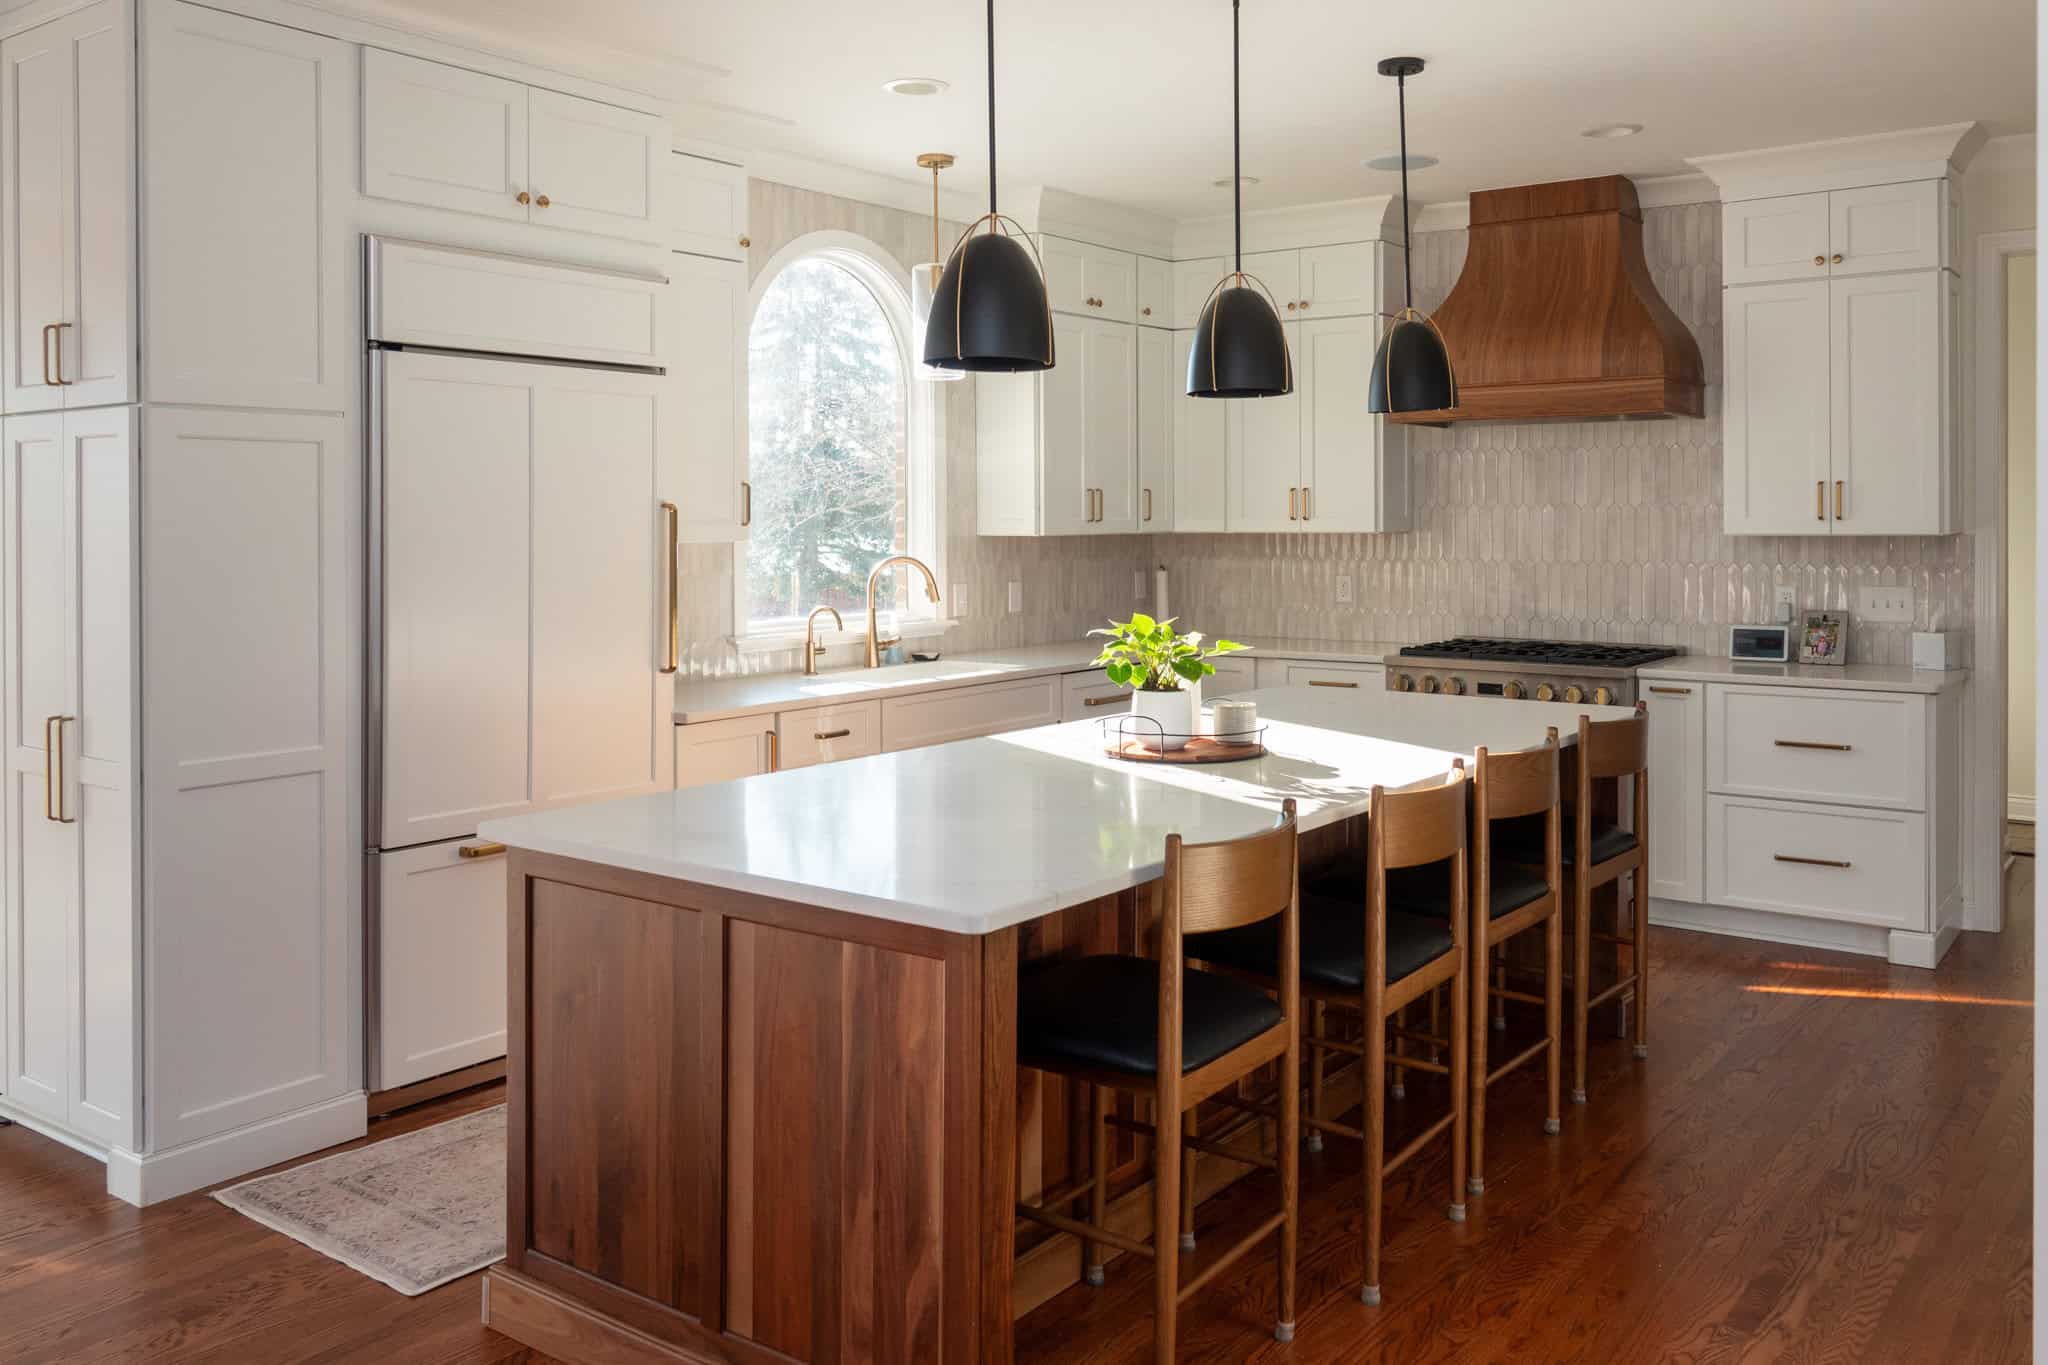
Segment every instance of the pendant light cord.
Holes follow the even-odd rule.
[[[1405,73],[1397,77],[1399,115],[1399,134],[1402,186],[1404,238],[1404,293],[1407,310],[1413,311],[1412,270],[1412,233],[1410,223],[1410,208],[1408,175],[1409,167],[1405,115]]]
[[[1234,242],[1234,270],[1242,275],[1242,197],[1240,88],[1241,74],[1239,0],[1233,0],[1233,180],[1235,237]]]
[[[996,136],[995,127],[996,113],[994,23],[995,5],[993,0],[987,0],[988,131],[989,135],[989,211],[992,218],[997,211]]]

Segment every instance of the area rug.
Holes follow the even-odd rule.
[[[505,1253],[506,1195],[505,1109],[502,1105],[219,1190],[214,1197],[229,1207],[407,1295],[417,1295],[502,1259]]]

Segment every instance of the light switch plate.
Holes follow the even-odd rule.
[[[1910,586],[1879,585],[1858,587],[1856,596],[1857,608],[1856,615],[1865,622],[1911,623],[1914,618],[1914,592]]]
[[[1335,599],[1338,605],[1350,605],[1354,599],[1354,581],[1351,575],[1338,575],[1335,581]]]
[[[1133,571],[1133,600],[1139,602],[1144,602],[1146,598],[1146,588],[1145,575],[1142,570]]]
[[[1011,580],[1008,584],[1008,612],[1013,613],[1021,613],[1023,609],[1023,586],[1021,581]]]

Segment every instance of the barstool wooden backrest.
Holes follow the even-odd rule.
[[[1235,840],[1186,845],[1179,834],[1168,835],[1158,938],[1161,976],[1158,1075],[1162,1087],[1181,1075],[1182,1005],[1180,986],[1184,965],[1183,936],[1230,929],[1283,916],[1279,962],[1280,1010],[1287,1021],[1296,1019],[1299,994],[1299,942],[1298,829],[1295,800],[1284,801],[1280,821],[1274,829]]]
[[[1475,753],[1472,801],[1472,858],[1475,864],[1473,904],[1484,907],[1491,905],[1491,828],[1493,821],[1538,815],[1545,816],[1544,865],[1547,882],[1555,889],[1558,882],[1561,841],[1559,734],[1555,727],[1549,727],[1544,744],[1536,748],[1495,754],[1481,746]]]
[[[1576,794],[1578,838],[1582,843],[1589,839],[1594,782],[1631,777],[1635,829],[1639,841],[1647,836],[1647,770],[1649,739],[1646,703],[1637,701],[1634,716],[1626,720],[1595,722],[1582,713],[1579,717]],[[1590,848],[1577,848],[1579,868],[1589,867]]]
[[[1384,980],[1386,957],[1386,873],[1391,870],[1452,860],[1452,927],[1454,942],[1463,947],[1468,899],[1468,775],[1460,758],[1447,774],[1391,791],[1377,785],[1372,788],[1368,826],[1367,963],[1378,967],[1368,974],[1369,998]]]

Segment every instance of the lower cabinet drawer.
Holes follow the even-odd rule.
[[[506,860],[502,853],[466,858],[461,850],[483,851],[491,846],[477,839],[465,839],[378,854],[375,935],[375,1006],[372,1089],[387,1090],[506,1055],[507,905]]]
[[[1129,713],[1132,689],[1108,681],[1099,669],[1084,673],[1064,675],[1063,684],[1062,718],[1068,721]]]
[[[1059,722],[1062,714],[1062,676],[1050,675],[1007,683],[993,683],[887,699],[882,702],[882,734],[884,751],[895,751]]]
[[[881,752],[881,702],[865,701],[778,713],[775,726],[779,737],[778,769],[791,769]]]
[[[1308,686],[1382,693],[1385,689],[1385,669],[1377,666],[1316,663],[1286,660],[1260,660],[1258,677],[1260,687],[1297,687]]]
[[[1264,685],[1259,675],[1257,660],[1236,656],[1224,656],[1210,661],[1216,670],[1215,674],[1204,679],[1201,686],[1201,698],[1205,702],[1251,690]]]
[[[1712,795],[1707,804],[1706,899],[1710,903],[1924,932],[1931,928],[1926,817],[1920,813],[1848,808]]]
[[[1709,689],[1707,736],[1709,790],[1730,795],[1879,806],[1910,810],[1926,810],[1926,698],[1915,695],[1757,685],[1715,685]]]

